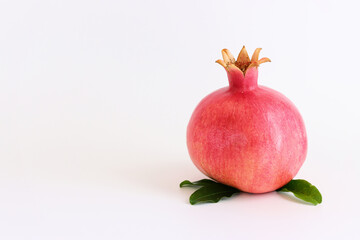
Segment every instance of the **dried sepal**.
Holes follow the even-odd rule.
[[[236,62],[239,64],[245,64],[250,62],[250,59],[246,50],[245,46],[244,45],[239,54]]]
[[[215,62],[219,64],[222,66],[226,69],[227,68],[227,64],[222,60],[220,59]]]
[[[240,52],[236,61],[234,57],[228,49],[224,49],[222,50],[222,54],[223,60],[218,60],[215,62],[221,65],[228,71],[232,70],[230,69],[236,70],[240,70],[244,75],[248,69],[253,67],[257,67],[261,64],[266,62],[270,62],[270,58],[263,58],[259,60],[258,60],[261,49],[262,48],[257,48],[254,52],[252,56],[251,61],[245,47],[244,45]]]
[[[261,48],[256,48],[252,56],[251,61],[252,62],[257,62],[259,57],[260,51],[263,49]]]
[[[228,57],[229,61],[230,64],[234,64],[235,62],[235,58],[234,57],[228,49],[223,49],[222,51],[226,53]]]
[[[265,57],[263,58],[261,58],[258,62],[258,64],[261,64],[267,62],[271,62],[271,60],[269,58]]]
[[[232,64],[236,61],[235,60],[233,56],[229,50],[227,49],[223,49],[222,51],[222,55],[225,63],[228,64]]]

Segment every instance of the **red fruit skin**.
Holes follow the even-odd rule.
[[[252,193],[263,193],[273,191],[288,183],[297,173],[305,160],[307,151],[307,137],[303,120],[295,105],[282,94],[269,88],[257,85],[257,68],[251,68],[246,73],[245,77],[237,69],[228,71],[229,86],[218,90],[205,97],[198,105],[193,113],[187,128],[187,144],[190,157],[199,170],[209,177],[224,184],[235,187],[242,191]]]

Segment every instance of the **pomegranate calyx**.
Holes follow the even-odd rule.
[[[251,68],[253,67],[257,67],[261,64],[267,62],[271,62],[269,58],[264,58],[258,59],[260,54],[261,48],[257,48],[254,52],[252,56],[251,61],[245,47],[244,45],[240,52],[236,61],[234,57],[228,49],[224,49],[222,50],[222,54],[223,60],[220,59],[215,62],[218,63],[222,66],[229,72],[230,68],[234,68],[238,69],[245,75],[246,71]]]

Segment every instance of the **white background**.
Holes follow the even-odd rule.
[[[261,239],[358,239],[360,154],[359,149],[360,122],[359,35],[359,4],[355,1],[158,1],[2,1],[0,3],[0,238],[5,240],[18,239]],[[288,195],[273,193],[257,195],[243,194],[217,203],[192,206],[187,202],[192,189],[181,189],[177,186],[183,179],[198,180],[204,177],[193,165],[187,153],[185,136],[187,123],[196,104],[210,92],[227,85],[226,73],[221,66],[213,63],[221,57],[221,48],[229,48],[235,56],[245,44],[250,54],[257,47],[263,47],[261,57],[269,57],[273,61],[260,66],[259,83],[282,92],[296,104],[305,119],[309,141],[308,158],[296,178],[305,178],[319,188],[323,195],[323,203],[315,207],[304,203]]]

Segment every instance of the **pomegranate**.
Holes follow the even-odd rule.
[[[263,86],[258,86],[258,67],[261,63],[270,62],[268,58],[258,59],[261,48],[256,49],[250,59],[244,46],[236,61],[232,54],[226,49],[222,50],[223,60],[215,61],[225,68],[228,76],[229,86],[220,89],[205,97],[194,110],[187,128],[187,143],[189,154],[193,162],[200,171],[209,177],[219,182],[236,188],[242,191],[252,193],[261,193],[273,191],[283,186],[293,179],[305,160],[307,151],[307,137],[303,120],[299,112],[293,103],[279,92]]]

